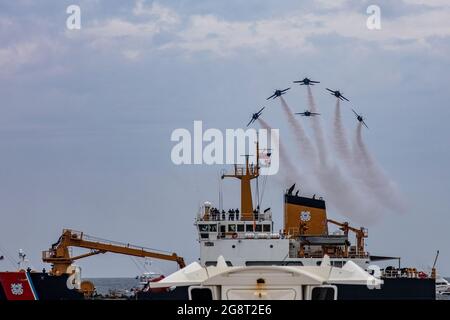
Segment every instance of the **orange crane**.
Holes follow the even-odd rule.
[[[355,233],[356,237],[357,244],[356,246],[357,250],[356,254],[363,254],[364,252],[364,238],[368,237],[367,229],[366,229],[362,227],[358,229],[358,228],[351,227],[348,222],[340,222],[330,219],[326,220],[330,223],[334,224],[341,227],[340,229],[343,231],[346,236],[348,236],[348,232],[351,231]]]
[[[184,259],[175,253],[169,253],[132,245],[105,240],[89,236],[81,232],[68,229],[64,229],[58,241],[48,250],[42,252],[42,258],[43,262],[52,264],[52,274],[59,275],[66,273],[68,269],[75,260],[99,254],[108,252],[138,257],[147,257],[164,260],[173,261],[177,263],[180,268],[185,267]],[[70,256],[69,247],[76,247],[90,249],[88,253],[76,256]]]

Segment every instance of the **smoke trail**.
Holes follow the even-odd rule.
[[[302,156],[308,161],[312,163],[314,160],[316,152],[306,133],[300,123],[295,119],[293,110],[289,107],[284,98],[280,96],[281,105],[290,126],[295,135],[296,141],[300,143],[300,151]]]
[[[356,143],[359,148],[359,150],[364,158],[365,160],[369,161],[370,159],[370,158],[364,143],[362,139],[362,122],[358,123],[356,130]]]
[[[286,150],[283,143],[279,140],[279,152],[281,165],[280,170],[284,177],[284,180],[289,183],[293,183],[300,182],[295,179],[304,180],[304,178],[292,163],[286,153]],[[257,119],[261,126],[269,132],[273,128],[269,124],[259,117],[258,119]]]
[[[311,120],[313,130],[317,145],[319,157],[320,165],[327,165],[327,158],[326,143],[324,137],[323,131],[320,120],[321,119],[313,117]],[[307,86],[308,98],[308,104],[311,112],[317,112],[317,108],[314,100],[310,86]]]
[[[328,157],[327,145],[325,140],[322,126],[319,118],[312,118],[312,127],[319,152],[319,161],[315,169],[316,176],[322,188],[327,199],[329,199],[332,205],[339,214],[348,217],[357,222],[364,223],[371,223],[378,218],[380,211],[380,206],[370,201],[358,201],[361,197],[360,190],[354,186],[354,185],[336,164],[332,163]],[[308,104],[311,112],[318,112],[312,92],[311,88],[307,86],[308,98]],[[345,137],[341,140],[345,141]]]
[[[362,179],[373,192],[382,204],[391,209],[402,214],[406,209],[406,205],[395,183],[387,177],[381,168],[376,162],[369,152],[362,138],[362,124],[359,123],[356,130],[354,149],[354,161],[358,168],[358,173]]]
[[[371,199],[362,195],[360,189],[354,187],[354,185],[344,176],[337,166],[332,167],[328,166],[322,168],[317,173],[318,179],[324,191],[324,195],[336,212],[343,216],[351,218],[355,223],[367,224],[374,223],[380,216],[382,212],[380,204],[371,200]]]
[[[349,145],[346,137],[346,133],[342,122],[340,106],[340,101],[338,98],[336,101],[334,120],[334,133],[333,137],[334,143],[335,148],[338,155],[345,163],[350,169],[351,166],[351,154]]]

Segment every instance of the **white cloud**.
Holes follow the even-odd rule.
[[[145,15],[155,17],[160,22],[166,24],[177,24],[180,20],[178,14],[173,10],[167,7],[161,5],[155,2],[154,2],[149,6],[145,6],[145,0],[137,0],[137,1],[133,10],[133,15],[140,16]]]
[[[141,56],[141,52],[138,50],[123,50],[122,53],[125,58],[131,61],[136,61]]]
[[[448,46],[433,47],[431,39],[438,37],[442,38],[450,37],[450,11],[432,7],[418,13],[414,11],[400,17],[388,18],[382,15],[381,30],[367,30],[366,23],[368,16],[364,10],[359,12],[341,8],[324,13],[298,11],[263,19],[249,20],[229,20],[210,14],[197,14],[185,16],[168,7],[156,2],[148,4],[143,0],[137,0],[129,17],[113,17],[95,21],[78,32],[65,32],[66,39],[56,39],[60,44],[68,45],[65,41],[75,39],[81,40],[77,44],[86,46],[91,49],[118,53],[127,60],[137,60],[145,56],[149,52],[157,50],[161,51],[174,50],[190,55],[199,52],[209,52],[217,56],[225,56],[237,54],[242,50],[252,50],[257,54],[264,54],[275,49],[296,52],[309,52],[322,49],[314,47],[315,39],[326,36],[336,36],[356,40],[363,47],[366,43],[374,44],[385,50],[426,50],[430,52],[439,50],[446,51]],[[0,49],[0,66],[8,63],[9,59],[13,59],[17,65],[32,61],[41,55],[35,52],[48,50],[45,45],[38,45],[34,41],[19,43],[14,46]],[[340,8],[346,4],[348,0],[342,0],[334,5]],[[334,2],[323,0],[318,5],[322,7]],[[433,4],[442,4],[442,1],[434,0]],[[345,45],[347,40],[338,39]],[[411,3],[419,0],[404,0]]]
[[[165,46],[167,47],[176,47],[181,48],[189,52],[204,51],[210,51],[219,55],[227,55],[232,53],[239,49],[251,48],[260,51],[265,51],[275,47],[282,49],[294,48],[300,50],[307,50],[309,47],[305,41],[306,33],[301,29],[302,23],[294,18],[261,20],[252,22],[233,22],[220,19],[212,15],[196,15],[190,17],[186,28],[177,34],[177,41]]]
[[[365,42],[371,42],[390,49],[402,47],[403,43],[408,49],[423,48],[428,38],[437,36],[442,37],[450,36],[450,12],[439,10],[434,10],[423,13],[405,16],[389,20],[382,20],[382,30],[369,30],[366,26],[367,15],[363,13],[351,12],[336,12],[332,14],[308,14],[298,13],[282,17],[246,22],[227,21],[212,15],[196,15],[190,17],[186,27],[177,33],[177,40],[167,45],[163,48],[180,48],[189,52],[208,51],[220,55],[225,55],[235,52],[239,49],[251,48],[258,52],[262,52],[274,48],[295,50],[299,52],[313,50],[310,40],[318,36],[336,35]]]
[[[6,75],[11,72],[15,71],[23,66],[35,64],[51,58],[54,54],[59,54],[63,52],[63,48],[49,39],[45,38],[36,38],[30,41],[23,41],[6,46],[0,48],[0,67],[2,70],[1,74]]]
[[[117,45],[121,50],[124,45],[129,45],[129,42],[137,43],[147,48],[151,44],[151,40],[154,36],[164,32],[174,33],[180,21],[179,16],[172,10],[157,3],[153,3],[149,6],[145,6],[145,1],[138,0],[133,10],[133,15],[140,18],[138,21],[132,19],[116,18],[111,18],[103,20],[98,20],[91,24],[83,28],[82,32],[74,33],[67,30],[66,35],[69,39],[73,37],[88,40],[90,46],[97,49],[109,49]],[[136,59],[141,55],[131,54],[131,50],[126,51],[118,50],[128,59]]]
[[[329,9],[334,9],[341,8],[350,1],[348,0],[315,0],[315,3],[324,8]]]
[[[151,22],[145,23],[135,23],[121,19],[117,18],[105,21],[97,22],[92,26],[87,28],[83,33],[94,39],[105,38],[111,39],[115,38],[119,39],[129,37],[145,37],[152,36],[160,31],[156,23]]]
[[[18,66],[32,61],[35,57],[34,53],[37,51],[37,43],[26,42],[24,43],[18,43],[4,48],[0,48],[0,67],[6,67],[9,65],[14,65]]]
[[[407,4],[422,5],[432,7],[446,7],[450,6],[450,1],[446,0],[403,0],[403,2]]]

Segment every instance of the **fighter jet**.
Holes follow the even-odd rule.
[[[320,113],[318,113],[310,112],[309,110],[305,110],[305,112],[301,113],[296,113],[294,114],[299,114],[299,115],[308,117],[313,116],[320,115]]]
[[[287,92],[290,88],[288,88],[281,90],[279,89],[275,90],[274,94],[267,98],[266,100],[273,99],[277,98],[275,97],[279,97]]]
[[[356,117],[359,122],[362,123],[368,130],[368,127],[364,121],[364,120],[363,116],[358,114],[353,108],[352,110]]]
[[[254,112],[250,121],[247,125],[247,127],[251,124],[255,122],[259,117],[262,113],[262,111],[266,108],[265,107],[261,108],[258,112],[255,113]]]
[[[335,91],[328,88],[325,89],[327,90],[333,95],[339,99],[349,101],[348,99],[343,96],[339,90],[337,90]]]
[[[299,83],[301,85],[313,85],[321,82],[317,81],[314,81],[308,78],[304,78],[303,80],[293,81],[293,83]]]

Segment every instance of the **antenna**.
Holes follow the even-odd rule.
[[[24,266],[23,268],[25,268],[25,265],[28,261],[28,259],[26,259],[26,255],[27,256],[23,250],[24,249],[19,249],[18,253],[19,259],[17,263],[19,271],[20,270],[22,269],[22,265]]]
[[[433,265],[431,273],[431,278],[436,279],[436,268],[435,268],[439,254],[439,250],[437,250],[437,251]]]
[[[259,175],[256,179],[256,200],[257,208],[260,208],[260,203],[259,188]]]
[[[256,150],[256,169],[258,173],[257,177],[256,178],[256,183],[257,191],[256,195],[257,199],[257,207],[258,213],[259,215],[260,206],[260,202],[259,183],[259,178],[260,162],[260,158],[259,139],[259,134],[257,131]]]
[[[219,210],[222,211],[223,209],[223,177],[226,172],[225,168],[220,171],[219,180]]]
[[[433,265],[433,270],[435,268],[439,254],[439,250],[437,250],[437,251]]]

